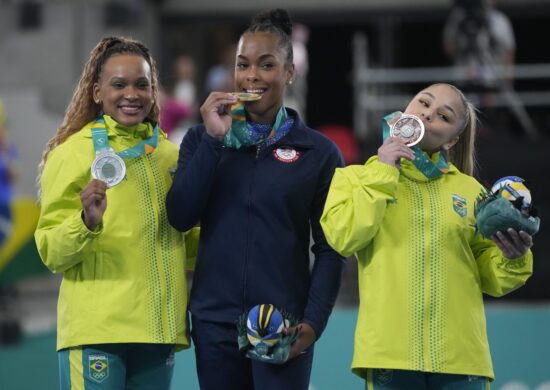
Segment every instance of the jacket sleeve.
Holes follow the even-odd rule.
[[[396,168],[378,161],[374,156],[364,166],[354,165],[341,169],[337,169],[331,184],[321,220],[321,225],[326,236],[328,243],[338,252],[344,256],[350,256],[368,245],[377,232],[385,214],[387,202],[394,200],[394,195],[397,187],[399,172]]]
[[[526,283],[527,279],[532,275],[533,265],[533,256],[530,249],[525,255],[514,259],[509,259],[505,258],[500,250],[493,241],[482,238],[480,234],[476,234],[471,245],[470,245],[476,261],[480,277],[481,288],[483,292],[492,296],[499,297],[511,292],[517,289]]]
[[[83,209],[80,199],[80,191],[89,179],[88,171],[89,167],[82,166],[77,155],[70,155],[65,148],[61,154],[57,149],[51,153],[45,165],[41,179],[41,211],[35,234],[35,239],[40,256],[45,265],[53,272],[63,272],[85,260],[90,258],[95,249],[97,238],[102,234],[102,224],[95,231],[91,231],[84,225],[81,215]]]
[[[313,242],[312,251],[314,255],[314,259],[307,305],[305,309],[303,322],[309,324],[315,331],[317,339],[321,336],[327,323],[339,291],[342,273],[345,265],[345,259],[332,249],[327,242],[319,222],[332,177],[336,168],[343,166],[343,160],[337,148],[334,146],[333,152],[328,158],[321,172],[317,186],[315,197],[310,213],[310,220]]]
[[[186,231],[197,225],[206,207],[213,181],[214,175],[223,147],[223,143],[211,137],[204,131],[200,131],[199,126],[189,130],[182,142],[180,148],[177,168],[172,185],[167,195],[166,204],[168,219],[171,225],[179,231]]]

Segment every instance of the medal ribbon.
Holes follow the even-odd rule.
[[[411,149],[414,153],[415,157],[412,162],[421,173],[429,179],[438,178],[449,171],[449,167],[443,152],[438,154],[438,160],[434,163],[422,149],[416,145],[411,147]],[[390,127],[389,123],[396,115],[400,115],[402,113],[398,111],[385,116],[382,121],[383,138],[384,142],[390,135]]]
[[[158,136],[159,132],[158,128],[158,124],[155,124],[152,136],[144,140],[132,147],[115,153],[122,158],[133,158],[152,153],[155,149],[158,143]],[[109,144],[104,118],[101,115],[92,126],[91,130],[94,148],[96,154],[100,152],[112,150]]]
[[[258,145],[265,141],[270,144],[274,143],[285,135],[290,129],[293,120],[287,116],[286,109],[282,105],[278,112],[273,126],[266,127],[261,124],[247,123],[246,116],[246,112],[243,104],[239,102],[231,106],[230,114],[232,118],[232,124],[230,129],[224,138],[224,145],[231,148],[238,149],[251,146]]]

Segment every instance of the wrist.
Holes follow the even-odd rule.
[[[396,162],[392,160],[380,159],[380,156],[378,159],[379,162],[390,166],[396,168]]]
[[[88,230],[92,231],[96,230],[96,229],[99,224],[100,223],[94,223],[86,213],[84,209],[81,214],[81,217],[84,224]]]
[[[212,138],[216,140],[216,141],[223,142],[223,141],[225,134],[217,134],[212,132],[207,129],[206,133]]]

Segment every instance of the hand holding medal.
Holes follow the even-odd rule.
[[[207,132],[210,136],[221,141],[230,128],[232,123],[230,109],[233,104],[237,103],[238,99],[235,95],[223,92],[211,92],[203,104],[200,108],[200,112]]]
[[[424,134],[424,126],[421,120],[416,116],[408,114],[404,114],[398,111],[383,118],[383,134],[385,141],[378,150],[378,157],[379,161],[400,169],[400,159],[403,158],[413,161],[415,155],[410,147],[417,144],[422,138]]]
[[[106,193],[107,185],[104,181],[93,179],[88,184],[80,193],[80,197],[83,208],[82,218],[86,226],[90,230],[94,230],[101,222],[107,206]]]

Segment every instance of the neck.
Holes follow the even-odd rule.
[[[439,152],[443,152],[444,151],[443,148],[438,148],[440,149],[432,149],[430,150],[426,149],[422,149],[430,158],[435,154]]]

